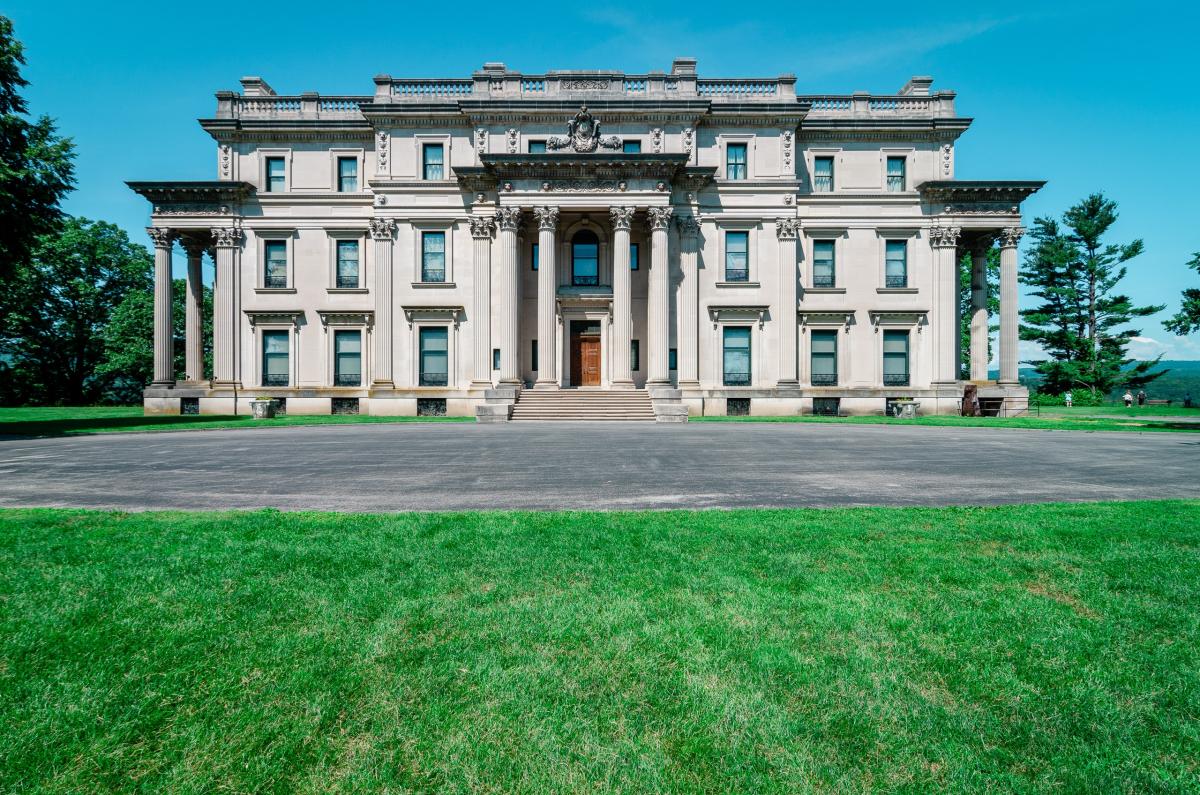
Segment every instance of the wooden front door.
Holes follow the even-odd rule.
[[[599,386],[601,382],[601,344],[598,320],[589,322],[573,322],[571,337],[571,386]]]

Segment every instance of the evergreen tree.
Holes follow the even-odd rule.
[[[1128,271],[1125,263],[1141,254],[1144,249],[1141,239],[1125,244],[1105,243],[1105,238],[1118,217],[1116,203],[1099,193],[1090,195],[1064,213],[1061,226],[1052,218],[1037,218],[1031,234],[1034,245],[1026,257],[1022,280],[1042,304],[1022,312],[1021,338],[1037,342],[1050,357],[1034,363],[1043,380],[1042,391],[1056,393],[1085,387],[1095,393],[1106,393],[1118,385],[1139,388],[1166,372],[1152,370],[1157,361],[1137,361],[1126,357],[1127,343],[1141,331],[1127,327],[1133,320],[1162,310],[1163,306],[1134,306],[1129,297],[1114,292]]]
[[[1176,334],[1182,336],[1200,330],[1200,289],[1194,288],[1185,288],[1182,293],[1182,303],[1180,311],[1163,324],[1166,328]],[[1200,252],[1196,252],[1186,265],[1200,273]]]

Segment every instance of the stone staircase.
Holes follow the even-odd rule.
[[[516,421],[541,420],[546,421],[641,421],[652,422],[656,419],[651,400],[646,390],[615,390],[611,391],[580,389],[546,390],[527,389],[522,391],[512,410],[511,420]]]

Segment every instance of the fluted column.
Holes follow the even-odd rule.
[[[679,386],[698,388],[698,263],[699,223],[694,215],[685,215],[677,219],[680,235],[682,281],[679,309],[678,368],[677,372]]]
[[[174,385],[173,348],[171,251],[175,233],[170,229],[150,227],[146,231],[153,241],[155,249],[154,292],[154,318],[153,333],[154,353],[152,386],[169,387]]]
[[[992,242],[991,237],[979,240],[971,252],[971,304],[969,358],[969,375],[971,381],[983,381],[988,379],[988,357],[989,327],[987,271],[987,258]]]
[[[669,207],[650,207],[649,215],[652,234],[651,245],[651,268],[649,278],[648,303],[648,374],[647,385],[665,386],[669,384],[668,354],[669,342],[669,253],[667,233],[673,210]]]
[[[800,227],[800,220],[793,217],[777,219],[776,229],[779,246],[779,271],[780,287],[775,315],[780,334],[780,360],[777,384],[781,386],[798,386],[798,366],[797,343],[798,329],[797,316],[798,306],[797,239]]]
[[[474,348],[472,386],[479,388],[492,387],[491,334],[491,250],[495,219],[487,216],[473,216],[468,219],[473,239],[473,312],[472,317]]]
[[[514,386],[522,383],[520,371],[519,310],[519,254],[518,231],[521,221],[522,210],[516,207],[502,207],[497,211],[496,220],[499,229],[497,239],[498,326],[501,355],[500,384]]]
[[[394,315],[393,300],[393,239],[396,227],[395,220],[383,218],[369,220],[369,230],[374,243],[374,286],[375,312],[373,336],[375,349],[373,359],[373,387],[378,388],[394,387],[393,320]]]
[[[215,270],[213,312],[213,386],[239,387],[237,353],[239,349],[237,344],[239,301],[238,289],[237,254],[242,244],[243,234],[241,228],[220,227],[211,229],[215,248]]]
[[[204,379],[203,302],[202,259],[205,248],[205,243],[194,238],[184,238],[182,242],[187,258],[185,317],[185,379],[189,382],[200,382]]]
[[[933,249],[933,300],[934,364],[932,381],[936,383],[950,383],[956,381],[958,372],[957,341],[960,335],[957,319],[958,293],[958,275],[957,248],[960,231],[959,227],[934,226],[928,231]]]
[[[611,383],[614,388],[633,389],[631,362],[632,326],[630,239],[631,225],[635,207],[610,207],[610,214],[614,230],[613,283],[613,315],[611,336],[613,347],[611,356],[612,370]]]
[[[999,384],[1013,386],[1019,384],[1018,369],[1018,341],[1019,337],[1018,306],[1017,246],[1024,232],[1022,227],[1010,227],[1002,230],[1000,238],[1000,281]]]
[[[555,207],[541,207],[534,210],[539,229],[538,272],[538,376],[534,388],[549,389],[558,389],[556,337],[556,306],[557,280],[556,262],[559,209]]]

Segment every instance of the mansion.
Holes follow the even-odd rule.
[[[956,181],[955,143],[972,121],[956,114],[954,92],[931,90],[932,79],[914,76],[896,94],[796,95],[794,78],[709,78],[698,76],[695,59],[679,58],[664,72],[561,71],[524,75],[492,62],[464,80],[375,77],[373,95],[278,95],[261,77],[243,78],[241,92],[218,91],[216,113],[199,122],[215,141],[215,180],[129,182],[152,205],[150,235],[155,247],[154,380],[143,393],[147,413],[248,414],[250,400],[270,396],[288,413],[449,414],[494,421],[529,418],[618,418],[681,421],[700,415],[870,414],[915,404],[917,413],[960,413],[965,400],[990,412],[1022,411],[1028,395],[1017,379],[1017,245],[1022,234],[1020,204],[1041,181]],[[177,244],[186,257],[185,372],[174,372],[172,255]],[[999,247],[999,380],[989,380],[988,252]],[[203,317],[202,264],[207,254],[215,266],[211,319]],[[971,328],[965,366],[960,331],[964,311]],[[211,329],[212,372],[204,370],[205,328]],[[971,278],[959,279],[964,256]]]

